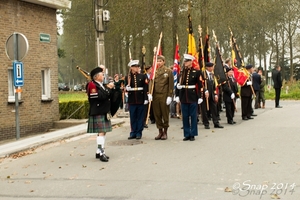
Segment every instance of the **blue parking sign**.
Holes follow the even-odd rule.
[[[17,87],[22,87],[24,84],[23,67],[23,63],[21,62],[13,62],[13,68],[14,82],[14,86]]]

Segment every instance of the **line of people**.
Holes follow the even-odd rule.
[[[141,139],[143,135],[143,130],[147,124],[149,115],[151,123],[155,123],[158,130],[158,135],[153,139],[158,140],[167,140],[170,115],[170,104],[174,101],[181,107],[181,116],[183,127],[183,141],[194,141],[196,136],[198,136],[198,123],[201,119],[205,129],[210,129],[210,122],[211,118],[215,129],[224,127],[219,123],[220,119],[218,103],[221,101],[225,103],[227,123],[231,125],[235,124],[234,118],[237,98],[241,97],[242,113],[242,119],[245,120],[253,119],[252,98],[254,90],[256,95],[261,97],[260,93],[263,81],[261,75],[257,78],[253,70],[253,65],[247,65],[246,68],[250,76],[241,87],[241,92],[239,96],[237,82],[234,75],[229,58],[225,61],[224,70],[227,76],[227,81],[223,84],[219,86],[214,75],[214,64],[209,62],[205,63],[205,71],[197,70],[192,67],[192,63],[195,58],[192,55],[184,54],[184,61],[182,73],[178,77],[178,83],[174,86],[174,77],[171,69],[165,65],[165,57],[161,55],[157,57],[157,67],[154,74],[151,75],[151,66],[146,67],[146,73],[140,73],[140,67],[139,60],[133,60],[128,63],[130,69],[128,76],[126,76],[124,82],[119,82],[115,75],[115,81],[107,84],[103,84],[104,76],[103,69],[99,67],[92,70],[91,75],[92,80],[87,87],[87,91],[90,107],[88,125],[88,133],[97,133],[97,146],[96,157],[106,163],[109,159],[104,150],[106,132],[111,131],[110,112],[109,110],[112,97],[112,90],[118,88],[121,92],[124,87],[127,97],[127,101],[130,119],[131,130],[128,139]],[[255,85],[256,79],[260,80],[258,90]],[[263,97],[262,108],[266,105]],[[259,107],[257,99],[255,108]],[[221,90],[222,92],[222,101],[220,98]]]

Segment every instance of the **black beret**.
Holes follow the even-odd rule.
[[[246,66],[246,69],[250,69],[254,67],[250,64]]]
[[[213,67],[214,65],[214,64],[210,62],[206,62],[206,67]]]
[[[103,69],[99,67],[97,67],[93,69],[90,74],[90,75],[93,80],[94,75],[99,74],[97,73],[103,72]]]

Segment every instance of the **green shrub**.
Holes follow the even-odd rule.
[[[87,100],[83,101],[78,101],[60,102],[59,104],[60,120],[63,119],[71,118],[74,119],[84,119],[88,118],[89,106],[89,104]]]

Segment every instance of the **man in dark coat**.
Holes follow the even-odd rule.
[[[253,67],[252,65],[248,65],[247,64],[246,69],[247,76],[249,76],[248,80],[241,86],[241,93],[240,91],[241,97],[242,117],[243,120],[253,119],[253,117],[251,117],[252,113],[252,104],[251,106],[252,98],[252,84],[251,75],[253,71]]]
[[[96,158],[100,158],[101,162],[108,162],[109,157],[105,153],[104,148],[106,133],[112,131],[111,120],[110,122],[111,94],[111,89],[115,86],[112,82],[105,85],[103,82],[104,78],[103,68],[97,67],[90,72],[92,81],[88,83],[87,87],[87,91],[88,99],[90,105],[89,112],[88,124],[87,133],[97,133],[97,145]]]
[[[226,83],[222,85],[223,93],[223,99],[225,103],[226,111],[227,123],[229,124],[233,124],[237,123],[233,120],[236,105],[235,104],[236,98],[238,98],[239,97],[237,83],[233,75],[233,69],[231,68],[226,68],[226,71],[228,79]]]
[[[196,136],[198,136],[197,119],[198,114],[197,112],[198,104],[201,104],[203,100],[201,94],[202,83],[200,79],[201,71],[192,68],[192,63],[195,58],[191,55],[187,54],[184,54],[184,73],[180,74],[179,81],[176,88],[176,96],[175,100],[177,103],[181,102],[181,110],[182,114],[183,128],[184,136],[183,141],[188,141],[186,140],[194,141]]]
[[[282,85],[281,66],[280,68],[280,66],[276,66],[272,73],[272,77],[274,84],[274,86],[273,86],[275,90],[275,107],[277,108],[281,108],[283,107],[279,105],[280,96]]]
[[[203,89],[203,94],[201,95],[208,99],[209,109],[209,110],[211,114],[213,122],[215,128],[224,128],[219,123],[218,115],[217,110],[218,97],[217,86],[217,81],[213,73],[214,69],[214,64],[207,61],[206,66],[206,71],[203,73],[207,73],[205,75],[206,79],[203,83],[203,88],[207,88],[205,89],[207,90]],[[205,127],[205,129],[210,129],[209,124],[209,119],[207,113],[207,107],[206,102],[203,102],[201,109],[202,107],[201,114],[202,112],[203,123]]]
[[[254,68],[254,71],[252,75],[252,79],[253,87],[255,94],[256,95],[254,108],[257,109],[259,106],[259,97],[260,87],[261,81],[261,77],[257,72],[257,68]]]
[[[142,133],[144,126],[144,121],[145,107],[144,105],[149,103],[148,100],[148,80],[144,74],[139,73],[139,60],[133,60],[129,62],[128,66],[129,66],[131,70],[130,75],[126,81],[126,90],[128,93],[128,98],[129,110],[130,118],[131,130],[130,135],[127,139],[141,139],[142,137]]]

